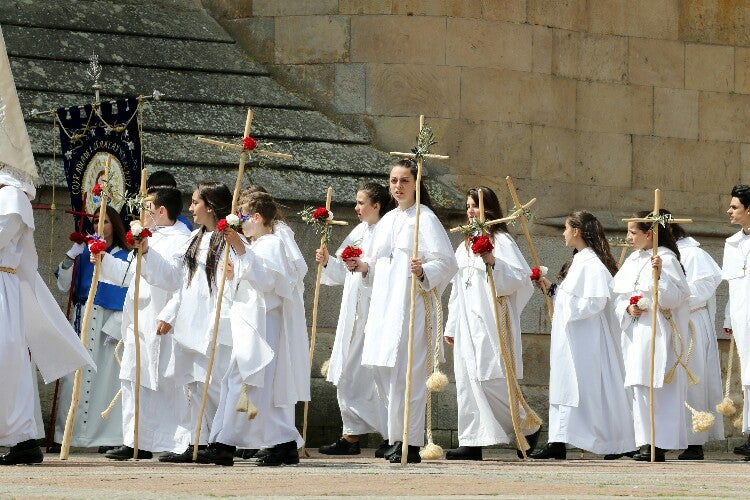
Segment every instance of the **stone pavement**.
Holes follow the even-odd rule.
[[[631,460],[604,461],[588,453],[582,460],[579,451],[569,452],[567,461],[536,461],[524,463],[516,458],[513,450],[487,450],[484,462],[428,462],[404,467],[373,458],[373,450],[364,450],[361,456],[336,458],[324,457],[316,453],[296,466],[260,468],[248,461],[236,459],[234,467],[199,465],[162,464],[155,460],[112,462],[95,453],[72,453],[70,459],[63,462],[56,456],[45,456],[45,463],[38,465],[0,468],[0,498],[119,498],[155,499],[169,496],[174,498],[276,496],[296,497],[300,496],[319,497],[343,496],[396,497],[403,496],[433,498],[440,495],[475,497],[491,495],[505,497],[531,496],[541,498],[573,497],[578,498],[634,496],[639,497],[673,496],[688,497],[748,497],[741,487],[750,470],[750,465],[735,455],[723,453],[709,453],[704,462],[680,462],[672,452],[664,464],[637,463]]]

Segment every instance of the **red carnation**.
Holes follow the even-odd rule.
[[[329,210],[324,207],[319,207],[313,211],[312,217],[316,220],[326,220],[330,217],[330,213]]]
[[[640,295],[635,295],[630,298],[630,304],[633,305],[637,305],[637,304],[643,297]]]
[[[91,254],[97,255],[103,252],[106,252],[107,246],[106,242],[102,240],[95,240],[89,244],[89,249]]]
[[[243,139],[243,146],[245,150],[252,150],[256,148],[257,144],[257,142],[252,137],[248,136]]]
[[[229,225],[225,218],[219,220],[216,226],[216,230],[222,232],[226,229],[226,228],[230,226]]]
[[[494,247],[490,239],[487,235],[483,235],[472,238],[472,242],[471,249],[473,253],[478,255],[480,254],[487,253],[492,251]]]
[[[136,242],[140,242],[143,239],[149,237],[153,235],[148,228],[142,228],[139,237],[133,237],[132,230],[128,230],[126,234],[126,241],[129,246],[135,246]]]
[[[101,185],[101,184],[98,183],[94,185],[91,191],[93,195],[98,197],[101,196],[102,191],[103,189]]]
[[[341,257],[343,260],[347,260],[351,258],[355,258],[360,257],[363,253],[362,249],[356,246],[346,246],[342,252]]]
[[[130,246],[134,246],[135,244],[135,240],[134,238],[131,230],[128,230],[126,233],[126,243]]]
[[[534,267],[531,272],[530,279],[533,281],[539,280],[542,276],[541,271],[538,267]]]
[[[86,243],[88,239],[87,236],[79,232],[76,231],[71,233],[69,237],[70,241],[71,241],[78,244],[82,243]]]

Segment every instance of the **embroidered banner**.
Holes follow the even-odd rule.
[[[141,155],[141,139],[138,120],[139,101],[135,98],[101,102],[98,107],[91,105],[57,109],[57,117],[65,175],[70,194],[73,212],[92,214],[99,202],[99,197],[90,194],[95,184],[102,183],[107,159],[111,157],[108,183],[114,199],[109,203],[119,211],[126,227],[131,219],[127,209],[123,209],[126,196],[137,193],[140,187]],[[91,222],[87,218],[83,226],[84,232],[94,232]],[[79,227],[79,215],[75,215],[75,229]]]

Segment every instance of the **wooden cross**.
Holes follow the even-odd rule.
[[[65,460],[68,458],[71,439],[80,397],[80,388],[82,380],[83,368],[80,368],[75,372],[71,403],[67,417],[61,446],[60,459]],[[88,333],[93,306],[98,287],[99,276],[102,256],[97,253],[94,267],[93,274],[88,296],[85,306],[84,314],[80,331],[80,338],[85,349],[88,350]],[[108,193],[106,189],[101,192],[99,217],[97,230],[97,234],[102,236],[106,215]],[[105,177],[108,177],[109,170],[111,163],[112,155],[108,155],[105,166]]]
[[[621,252],[617,262],[617,269],[621,268],[627,255],[627,251],[631,246],[626,239],[618,238],[609,238],[608,242],[611,248],[621,248]]]
[[[309,353],[310,364],[312,367],[316,339],[319,298],[321,277],[322,275],[323,264],[318,262],[317,267],[312,315],[312,322]],[[306,458],[310,456],[306,448],[306,443],[309,403],[310,402],[305,400],[303,414],[303,430],[302,434],[303,444],[303,453]],[[330,209],[332,198],[333,188],[328,186],[326,197],[325,207],[330,213]],[[326,219],[323,224],[330,225],[348,225],[347,221],[343,221],[332,219]],[[325,229],[321,234],[319,250],[323,250],[327,242],[327,237]]]
[[[202,400],[196,424],[193,455],[192,460],[196,462],[199,449],[198,445],[201,432],[201,424],[203,419],[214,360],[219,328],[222,300],[227,274],[227,265],[223,265],[217,296],[217,300],[207,372],[202,394]],[[228,148],[240,151],[240,157],[237,176],[233,193],[231,213],[235,213],[237,209],[237,203],[244,174],[246,161],[251,151],[243,146],[199,137],[198,141],[218,146],[222,148]],[[248,108],[243,138],[249,138],[253,117],[252,109]],[[264,156],[271,156],[286,159],[294,158],[287,154],[270,152],[263,150],[253,149]],[[224,245],[223,262],[227,263],[229,259],[229,244]]]
[[[390,155],[404,158],[415,159],[417,163],[416,194],[415,204],[416,214],[413,242],[413,248],[412,259],[418,259],[418,251],[420,216],[420,194],[424,159],[448,160],[449,156],[429,154],[429,146],[435,143],[431,130],[424,126],[424,115],[419,116],[419,133],[417,137],[417,144],[411,153],[390,152]],[[404,412],[404,422],[402,444],[401,464],[406,466],[408,454],[408,440],[410,416],[411,382],[416,296],[417,278],[413,272],[411,276],[409,329],[407,355],[407,367]]]
[[[491,267],[487,265],[487,276],[491,293],[496,329],[498,337],[501,356],[504,366],[512,423],[516,439],[517,447],[526,459],[526,451],[529,447],[528,442],[521,428],[518,404],[518,395],[514,383],[516,379],[515,368],[512,354],[510,353],[506,335],[513,335],[510,331],[504,332],[498,307],[497,292],[493,273]],[[515,220],[523,216],[524,210],[533,204],[536,200],[535,198],[506,217],[485,222],[484,199],[484,190],[478,187],[477,191],[479,204],[479,225],[483,234],[489,236],[492,232],[488,229],[494,225]],[[477,226],[471,224],[451,228],[450,232],[466,232]],[[467,279],[467,288],[469,282]]]
[[[655,267],[653,270],[653,303],[651,307],[652,311],[652,330],[650,352],[650,377],[649,382],[650,422],[651,454],[651,462],[655,462],[655,429],[654,406],[654,390],[655,352],[656,330],[659,294],[658,293],[659,272]],[[622,221],[627,223],[632,222],[643,222],[651,224],[653,236],[652,255],[654,256],[658,255],[658,231],[657,224],[683,223],[693,223],[692,219],[675,219],[671,217],[660,217],[659,214],[661,202],[661,191],[657,188],[654,192],[654,208],[651,214],[644,218],[623,218]]]
[[[525,213],[522,213],[518,219],[519,221],[528,245],[531,256],[535,267],[541,269],[540,261],[533,245],[530,233],[528,229]],[[511,177],[507,175],[506,181],[516,210],[521,209],[525,206],[520,203],[514,184]],[[539,280],[540,287],[543,293],[550,321],[552,321],[553,313],[553,308],[551,300],[547,292],[547,288],[543,280]]]

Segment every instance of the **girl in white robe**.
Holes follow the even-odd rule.
[[[361,222],[345,239],[334,256],[330,256],[326,248],[316,250],[316,261],[324,266],[321,283],[328,285],[343,285],[340,313],[326,379],[337,387],[337,395],[343,426],[342,436],[333,443],[319,448],[319,453],[331,455],[354,455],[360,453],[359,438],[362,434],[379,433],[385,437],[387,433],[386,405],[377,392],[373,369],[362,365],[362,350],[364,342],[364,331],[372,292],[371,283],[363,278],[361,273],[350,273],[348,265],[356,265],[348,259],[343,259],[342,253],[350,245],[356,246],[365,254],[371,249],[373,236],[380,218],[392,208],[392,199],[387,188],[377,182],[370,182],[362,185],[357,192],[355,210]],[[376,452],[381,459],[386,447],[382,445]]]
[[[427,399],[427,359],[442,342],[437,338],[435,305],[458,268],[447,233],[430,207],[429,196],[424,186],[419,186],[422,201],[419,231],[419,257],[412,260],[413,240],[416,217],[416,188],[417,166],[413,160],[401,160],[392,167],[390,173],[390,190],[398,205],[381,219],[373,239],[372,252],[364,259],[357,259],[349,269],[366,274],[366,279],[373,279],[373,293],[365,331],[362,364],[376,368],[378,389],[388,402],[388,439],[391,447],[383,457],[395,463],[400,462],[403,432],[409,330],[411,273],[418,278],[415,306],[410,408],[408,463],[420,463],[419,447],[424,445],[425,413]],[[428,332],[425,327],[425,302],[430,304],[432,330]]]
[[[151,285],[179,294],[175,303],[176,313],[173,331],[175,344],[174,365],[167,368],[165,375],[174,378],[177,384],[185,388],[189,414],[184,425],[191,429],[196,428],[207,371],[218,293],[219,262],[223,253],[224,244],[223,235],[215,230],[218,221],[226,217],[231,210],[232,194],[223,182],[200,182],[191,199],[190,211],[198,228],[194,230],[189,241],[175,259],[172,255],[161,255],[156,248],[143,254],[142,275]],[[227,369],[231,352],[231,335],[227,322],[221,321],[205,409],[201,426],[201,433],[199,447],[207,445],[210,432],[210,427],[218,406],[220,395],[220,382]],[[159,457],[159,461],[179,463],[192,462],[192,443],[183,453],[165,453]],[[148,238],[141,244],[148,250]],[[222,310],[227,311],[229,306],[223,303]]]
[[[687,403],[697,411],[714,412],[715,407],[723,400],[723,388],[715,324],[716,308],[716,290],[721,281],[721,269],[709,254],[700,247],[700,243],[686,234],[683,228],[678,224],[670,224],[670,230],[675,238],[690,290],[690,313],[692,353],[689,363],[690,368],[698,380],[697,384],[688,386]],[[723,418],[716,418],[710,430],[694,433],[692,425],[692,413],[686,408],[688,423],[688,449],[677,457],[681,460],[703,460],[703,444],[710,440],[724,440]]]
[[[498,297],[505,297],[510,317],[513,354],[516,378],[523,379],[523,369],[520,320],[521,313],[533,293],[529,267],[512,237],[507,233],[507,226],[503,223],[491,227],[494,249],[478,256],[473,252],[468,238],[456,248],[455,254],[459,270],[451,282],[452,286],[448,307],[448,318],[444,335],[447,343],[454,346],[454,370],[457,394],[459,447],[446,453],[447,460],[482,460],[482,447],[511,441],[515,438],[508,397],[508,388],[494,315],[493,299],[487,276],[487,266],[491,266]],[[482,189],[486,220],[503,218],[499,202],[495,193],[487,187],[478,187],[468,191],[466,200],[467,216],[470,221],[479,217],[478,191]],[[538,438],[539,426],[531,429],[523,429],[532,451]],[[519,404],[519,416],[522,421],[526,415],[523,406]]]
[[[541,277],[549,290],[554,290],[555,304],[551,332],[549,397],[550,401],[548,443],[545,448],[529,456],[536,459],[545,458],[565,459],[567,447],[575,447],[598,454],[617,455],[632,451],[635,447],[630,400],[624,386],[624,370],[620,340],[621,331],[613,313],[610,286],[618,265],[612,255],[601,224],[592,214],[584,211],[576,211],[567,217],[563,234],[565,245],[574,248],[574,254],[557,275],[561,281],[558,287],[551,286],[548,279]]]
[[[729,294],[724,323],[724,331],[734,337],[740,361],[741,382],[743,390],[744,400],[742,419],[742,432],[750,435],[750,185],[735,185],[731,192],[731,198],[727,212],[731,224],[740,225],[740,230],[725,241],[722,265],[722,279],[727,280],[729,287]],[[750,437],[747,442],[734,448],[734,453],[750,457]]]
[[[623,333],[622,345],[625,368],[625,386],[633,390],[633,413],[636,445],[642,450],[632,458],[641,461],[649,461],[651,440],[649,390],[653,295],[653,268],[658,272],[659,309],[657,316],[654,371],[655,459],[660,462],[665,460],[664,451],[670,449],[685,449],[687,445],[687,416],[684,410],[684,403],[687,397],[687,377],[685,367],[680,363],[686,363],[689,338],[689,303],[690,291],[679,258],[679,251],[669,231],[657,222],[659,247],[657,256],[652,256],[653,233],[650,223],[628,222],[628,240],[634,249],[614,278],[612,285],[615,313]],[[633,303],[638,296],[645,298],[649,303],[642,308]],[[674,374],[672,381],[664,380],[670,372]],[[638,218],[646,217],[650,212],[640,212]]]
[[[264,467],[299,463],[298,448],[304,444],[295,424],[294,405],[299,401],[309,401],[309,376],[310,370],[306,329],[298,326],[305,313],[296,300],[296,272],[292,263],[286,256],[281,238],[272,232],[278,208],[268,193],[256,192],[240,198],[240,210],[247,219],[243,224],[243,234],[252,241],[248,247],[232,229],[225,229],[226,241],[231,244],[237,256],[233,266],[235,292],[230,314],[233,348],[228,370],[222,381],[220,403],[212,426],[209,448],[199,451],[198,462],[232,466],[236,446],[252,449],[268,448],[267,453],[255,463]],[[236,410],[241,398],[253,405],[258,414],[250,420],[246,411]]]

